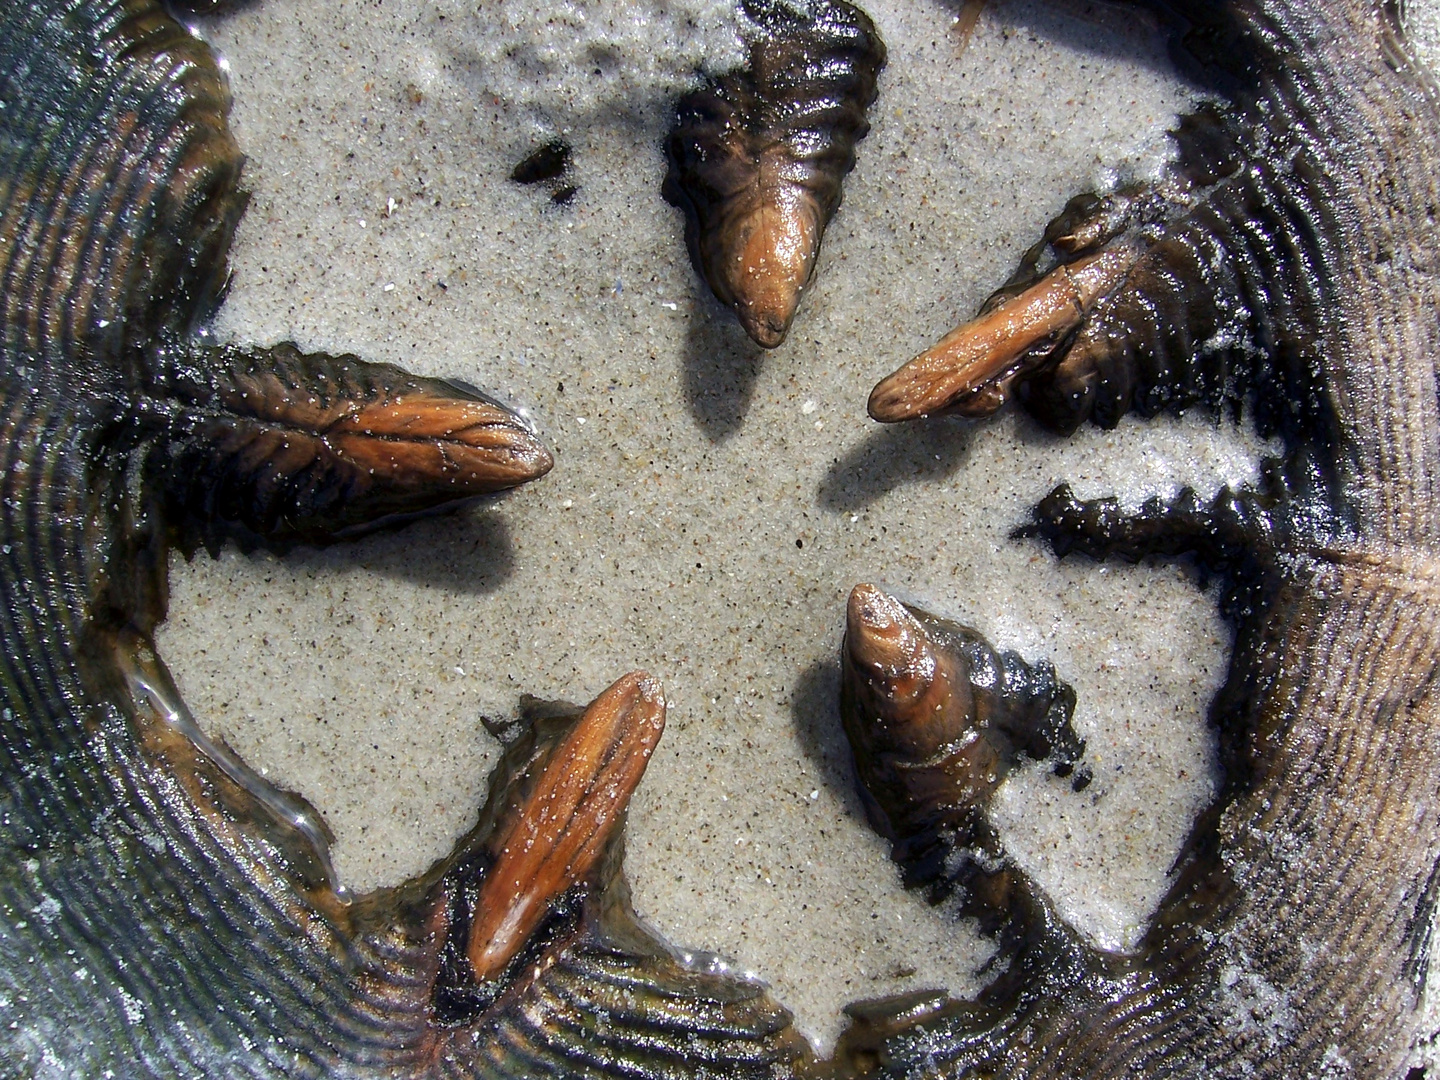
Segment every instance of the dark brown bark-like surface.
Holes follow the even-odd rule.
[[[866,111],[876,97],[878,76],[886,58],[885,46],[867,15],[844,0],[817,0],[810,6],[747,0],[742,9],[757,24],[747,67],[710,80],[677,104],[675,127],[665,142],[669,166],[663,190],[666,198],[686,212],[686,242],[694,264],[719,300],[735,311],[747,333],[759,345],[773,349],[783,342],[813,272],[824,231],[841,203],[843,178],[855,167],[855,145],[869,130]]]
[[[1226,490],[1204,505],[1191,492],[1129,512],[1112,500],[1083,503],[1061,487],[1038,508],[1030,534],[1095,558],[1192,555],[1223,580],[1222,603],[1238,631],[1227,684],[1212,707],[1224,768],[1223,793],[1190,837],[1174,887],[1134,955],[1103,955],[1057,930],[1048,910],[1018,903],[1007,914],[1009,966],[975,1005],[953,1004],[915,1022],[872,1022],[853,1036],[856,1053],[885,1073],[1038,1077],[1401,1077],[1420,1028],[1440,844],[1437,666],[1440,632],[1435,616],[1440,318],[1436,164],[1440,119],[1434,83],[1407,56],[1391,11],[1364,2],[1181,4],[1187,53],[1230,100],[1185,117],[1176,133],[1178,160],[1157,183],[1074,200],[978,319],[877,386],[871,412],[884,421],[954,410],[983,416],[1013,397],[1057,430],[1190,406],[1248,413],[1287,446],[1257,489]],[[1116,271],[1087,290],[1084,277],[1108,257]]]

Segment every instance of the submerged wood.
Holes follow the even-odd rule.
[[[550,456],[511,414],[477,393],[353,358],[215,345],[191,333],[221,295],[229,238],[245,204],[214,58],[150,0],[50,0],[0,6],[0,423],[5,498],[0,501],[0,1060],[7,1074],[144,1077],[1068,1077],[1401,1077],[1419,1029],[1440,861],[1440,707],[1434,669],[1440,650],[1437,182],[1440,106],[1385,13],[1360,0],[1247,0],[1171,4],[1190,19],[1185,45],[1233,100],[1183,122],[1176,174],[1153,188],[1076,201],[995,305],[1032,290],[1057,268],[1125,247],[1135,264],[1076,315],[1012,332],[993,320],[982,353],[1000,358],[969,389],[1011,391],[1057,428],[1193,403],[1246,403],[1289,447],[1259,488],[1126,510],[1056,490],[1031,526],[1060,550],[1133,557],[1191,552],[1218,577],[1238,634],[1229,679],[1213,710],[1224,754],[1225,790],[1196,828],[1170,895],[1134,954],[1103,954],[1082,941],[1000,849],[986,816],[993,784],[1021,751],[1084,779],[1065,689],[1053,676],[867,589],[852,604],[846,720],[874,813],[917,883],[954,896],[1002,942],[1001,975],[972,1003],[929,992],[851,1006],[852,1026],[832,1061],[817,1061],[765,989],[714,960],[674,953],[634,920],[622,874],[619,818],[658,733],[659,689],[639,674],[612,686],[587,718],[536,716],[507,750],[479,824],[448,858],[411,883],[356,899],[336,889],[318,816],[202,735],[153,650],[169,549],[323,541],[521,483],[549,469]],[[951,682],[857,687],[856,666],[892,664]],[[930,705],[923,725],[873,695],[876,686]]]
[[[474,390],[349,357],[221,344],[194,330],[219,303],[232,231],[244,208],[240,153],[226,125],[229,98],[213,56],[154,0],[50,0],[0,5],[0,436],[5,494],[0,514],[0,1074],[17,1076],[223,1078],[597,1075],[774,1075],[804,1058],[804,1045],[763,989],[715,962],[682,961],[634,920],[619,872],[624,811],[664,724],[659,684],[639,673],[620,680],[582,718],[538,716],[508,748],[480,822],[446,859],[401,887],[350,898],[335,880],[324,822],[300,797],[277,789],[204,731],[185,706],[152,643],[164,613],[169,550],[326,542],[512,487],[545,474],[553,459],[515,415]]]
[[[875,387],[871,415],[893,421],[947,411],[986,415],[1012,395],[1056,430],[1191,407],[1251,413],[1262,432],[1282,438],[1286,456],[1268,463],[1263,483],[1201,501],[1191,492],[1129,512],[1112,500],[1081,502],[1064,486],[1042,502],[1027,533],[1096,558],[1192,555],[1214,579],[1237,634],[1227,680],[1211,709],[1221,746],[1222,792],[1188,839],[1173,887],[1135,953],[1106,954],[1079,940],[1020,871],[1007,867],[1008,891],[988,918],[1001,943],[1000,975],[975,1002],[905,1001],[864,1011],[843,1053],[888,1076],[1403,1078],[1429,1039],[1420,1008],[1429,970],[1440,855],[1440,692],[1440,560],[1440,384],[1439,99],[1432,79],[1408,57],[1394,8],[1353,0],[1239,0],[1230,4],[1181,3],[1185,48],[1228,103],[1206,105],[1179,125],[1177,162],[1158,182],[1074,200],[976,320]]]
[[[870,129],[865,113],[876,97],[878,76],[886,58],[884,45],[867,15],[844,0],[812,0],[808,5],[776,0],[744,0],[743,10],[756,25],[747,67],[710,80],[677,104],[675,125],[665,144],[670,167],[663,188],[666,199],[684,210],[686,239],[693,264],[720,301],[733,309],[750,338],[767,349],[783,343],[813,272],[824,231],[841,203],[843,180],[855,165],[855,145]]]

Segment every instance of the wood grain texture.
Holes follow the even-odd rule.
[[[1074,200],[981,315],[980,328],[1067,263],[1118,250],[1134,263],[1069,326],[1043,340],[1016,340],[1023,362],[964,388],[955,408],[984,391],[1001,398],[1013,387],[1038,418],[1065,432],[1088,419],[1110,427],[1127,411],[1243,408],[1287,446],[1256,489],[1226,490],[1205,506],[1190,491],[1129,513],[1112,500],[1081,502],[1061,487],[1038,508],[1031,533],[1097,558],[1193,555],[1223,581],[1222,604],[1238,632],[1227,683],[1212,707],[1225,775],[1221,795],[1190,836],[1175,885],[1134,955],[1103,954],[1074,939],[1043,902],[1009,912],[1007,968],[975,1004],[944,1005],[927,1018],[854,1032],[855,1055],[888,1075],[1068,1077],[1403,1077],[1419,1028],[1440,845],[1435,623],[1437,386],[1440,335],[1434,147],[1440,146],[1436,87],[1408,57],[1390,13],[1364,3],[1252,2],[1183,5],[1183,44],[1202,76],[1231,97],[1181,122],[1176,163],[1158,183]],[[876,390],[882,398],[907,380],[904,368]]]

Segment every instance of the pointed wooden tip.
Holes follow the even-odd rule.
[[[872,584],[859,584],[852,590],[847,609],[847,629],[845,645],[852,663],[868,677],[890,683],[902,678],[912,679],[934,673],[934,664],[925,643],[923,629],[902,603]]]
[[[974,707],[969,688],[955,656],[938,646],[925,626],[902,602],[873,585],[861,584],[853,590],[848,604],[843,677],[850,683],[849,699],[860,706],[865,720],[850,729],[852,744],[858,758],[870,756],[890,761],[926,762],[968,729]]]
[[[485,400],[439,397],[413,393],[360,407],[330,428],[326,435],[335,448],[376,475],[404,476],[411,484],[425,480],[465,494],[483,494],[505,490],[545,475],[555,464],[552,455],[512,412]]]
[[[774,349],[784,342],[812,273],[822,234],[817,211],[805,190],[782,184],[779,190],[760,197],[748,211],[733,218],[717,242],[711,268],[717,295],[731,306],[749,337],[763,348]]]
[[[852,670],[870,686],[878,698],[893,706],[909,703],[925,692],[936,676],[936,658],[923,627],[899,600],[873,585],[858,585],[850,592],[850,603],[845,614],[845,651]]]
[[[664,729],[665,703],[659,682],[643,671],[624,676],[597,698],[547,757],[533,789],[516,810],[503,821],[489,843],[495,857],[477,896],[466,952],[475,978],[484,982],[501,973],[544,919],[553,901],[592,873],[621,824],[626,806]]]
[[[1122,280],[1136,259],[1136,251],[1126,244],[1056,268],[1025,291],[946,335],[941,341],[891,374],[873,388],[867,407],[870,417],[885,424],[945,413],[977,418],[994,414],[1005,402],[1015,381],[1047,361],[1051,347],[1082,323],[1092,308]]]

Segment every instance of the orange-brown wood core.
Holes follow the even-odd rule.
[[[592,873],[609,842],[622,822],[624,811],[664,730],[665,706],[659,681],[641,671],[623,677],[595,700],[566,737],[552,750],[530,795],[502,822],[490,844],[496,858],[479,892],[466,953],[476,979],[487,980],[501,973],[545,916],[551,901]]]
[[[1138,255],[1130,245],[1122,245],[1056,268],[1024,292],[946,335],[938,344],[910,361],[874,387],[867,404],[870,417],[881,422],[895,422],[946,412],[975,417],[991,415],[1005,402],[1009,386],[1017,376],[1044,360],[1043,354],[1026,363],[1030,350],[1057,339],[1079,325],[1090,309],[1123,279]]]
[[[862,781],[885,804],[897,797],[911,808],[969,807],[988,799],[1006,772],[985,715],[970,686],[968,665],[959,653],[938,643],[904,604],[872,584],[856,585],[848,603],[845,648],[850,669],[863,684],[864,727],[848,731],[860,765]]]
[[[412,484],[439,483],[470,495],[503,490],[546,474],[554,462],[550,454],[508,411],[487,401],[461,397],[444,397],[416,388],[366,401],[343,397],[324,402],[300,394],[272,373],[264,372],[243,379],[226,394],[229,406],[276,425],[286,438],[279,449],[266,445],[270,453],[295,468],[323,449],[378,479],[393,479]]]
[[[820,211],[807,187],[786,178],[782,149],[772,149],[760,155],[754,197],[744,209],[737,209],[726,222],[725,234],[714,259],[715,289],[734,309],[748,335],[764,348],[776,348],[783,342],[796,313],[803,292],[811,277],[824,228]]]
[[[935,649],[922,626],[901,602],[871,584],[860,584],[853,589],[848,603],[846,646],[856,670],[864,675],[875,697],[875,721],[883,726],[892,752],[902,749],[907,760],[924,762],[942,751],[958,736],[951,716],[966,716],[974,709],[968,684],[951,656]]]

